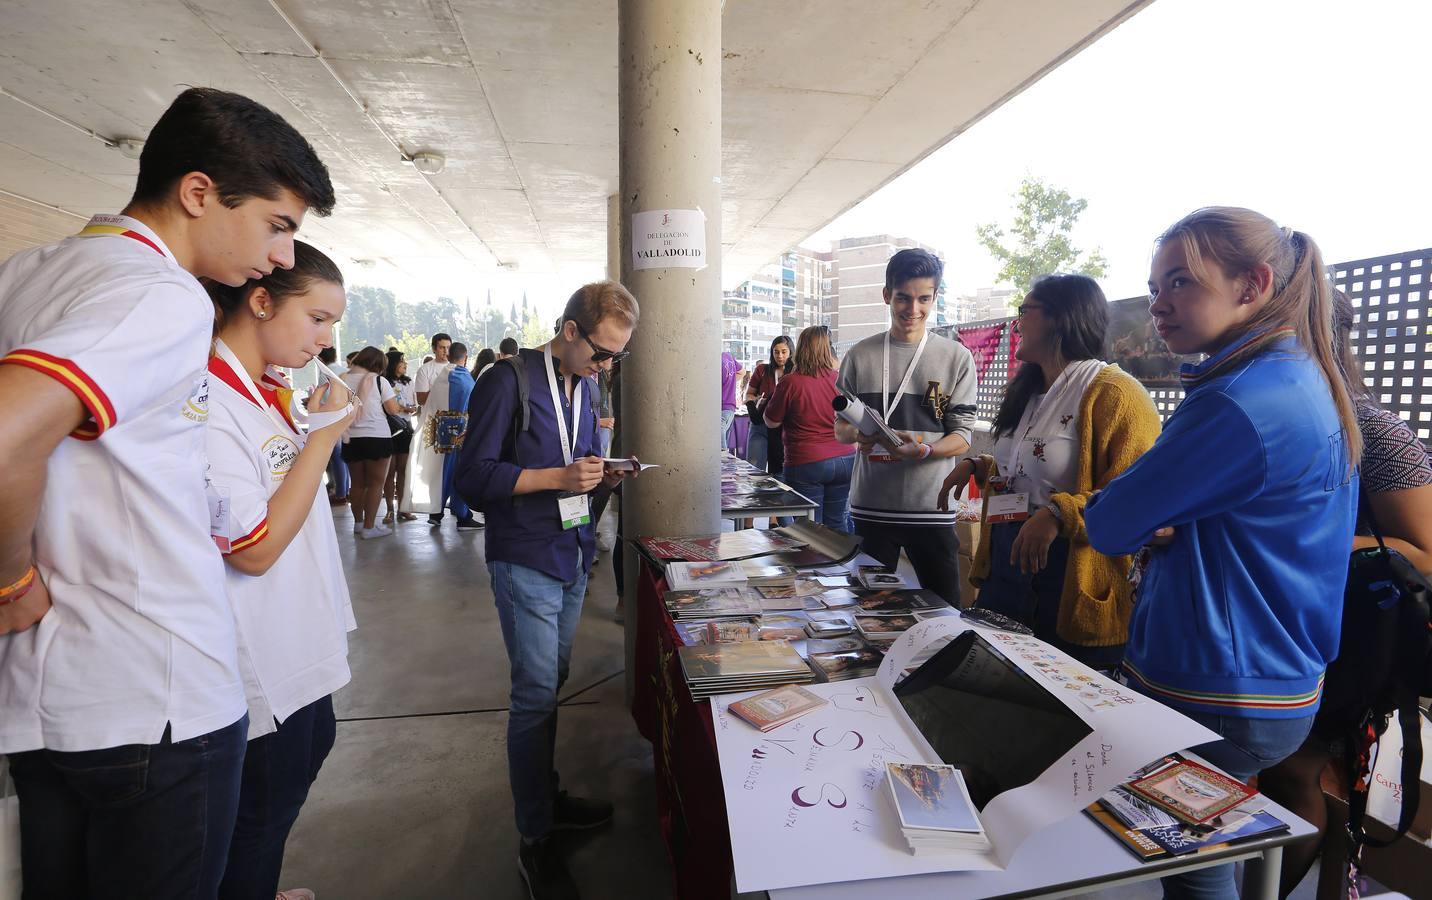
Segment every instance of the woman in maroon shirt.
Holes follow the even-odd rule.
[[[750,417],[750,431],[746,460],[756,467],[780,476],[784,466],[784,451],[779,429],[768,429],[763,420],[764,409],[780,380],[791,372],[793,367],[794,344],[787,335],[779,335],[770,343],[770,361],[758,363],[747,385],[746,404]]]
[[[849,512],[849,492],[856,446],[839,442],[835,437],[833,401],[837,394],[837,364],[827,326],[811,326],[800,334],[795,355],[794,372],[781,379],[765,408],[764,421],[769,429],[781,429],[785,453],[784,482],[818,504],[821,522],[829,528],[846,533],[854,531]]]

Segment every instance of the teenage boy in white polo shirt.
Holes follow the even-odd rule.
[[[134,196],[121,216],[97,216],[77,237],[17,254],[0,267],[0,403],[8,419],[0,434],[0,510],[0,752],[8,753],[21,804],[22,862],[26,898],[212,898],[218,888],[233,828],[247,727],[233,613],[224,595],[224,567],[210,529],[225,516],[225,497],[206,491],[204,444],[213,307],[197,276],[236,286],[293,262],[293,236],[308,208],[325,215],[335,202],[327,171],[309,144],[283,119],[245,97],[199,87],[183,92],[156,123],[144,147]]]

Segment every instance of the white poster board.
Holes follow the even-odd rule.
[[[701,209],[669,209],[639,212],[632,215],[632,241],[633,265],[636,270],[659,268],[684,268],[703,269],[708,263],[706,253],[706,216]]]
[[[744,892],[935,872],[1001,868],[1028,836],[1073,814],[1159,756],[1216,739],[1217,735],[1165,706],[1130,691],[1037,639],[981,627],[955,616],[924,621],[895,641],[876,676],[808,688],[831,701],[830,705],[764,734],[727,712],[729,704],[749,694],[719,696],[711,700],[738,890]],[[992,850],[916,857],[909,852],[885,782],[886,761],[940,762],[891,691],[897,678],[920,653],[972,629],[1093,729],[1061,759],[1028,784],[997,794],[980,813]],[[1018,741],[1021,735],[990,735],[989,740]]]

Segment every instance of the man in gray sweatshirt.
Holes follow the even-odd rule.
[[[836,422],[836,439],[859,445],[851,493],[851,513],[865,553],[893,567],[903,547],[921,583],[955,606],[959,597],[958,543],[954,512],[939,512],[934,506],[952,459],[968,451],[976,408],[976,375],[971,353],[958,342],[929,333],[925,328],[939,289],[943,267],[939,259],[923,249],[905,249],[888,260],[883,298],[891,310],[891,330],[859,341],[844,355],[838,386],[880,414],[907,443],[891,449],[838,418]]]

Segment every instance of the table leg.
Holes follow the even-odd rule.
[[[1278,900],[1281,876],[1283,849],[1280,845],[1263,850],[1262,856],[1248,860],[1245,864],[1242,895],[1245,900]]]

